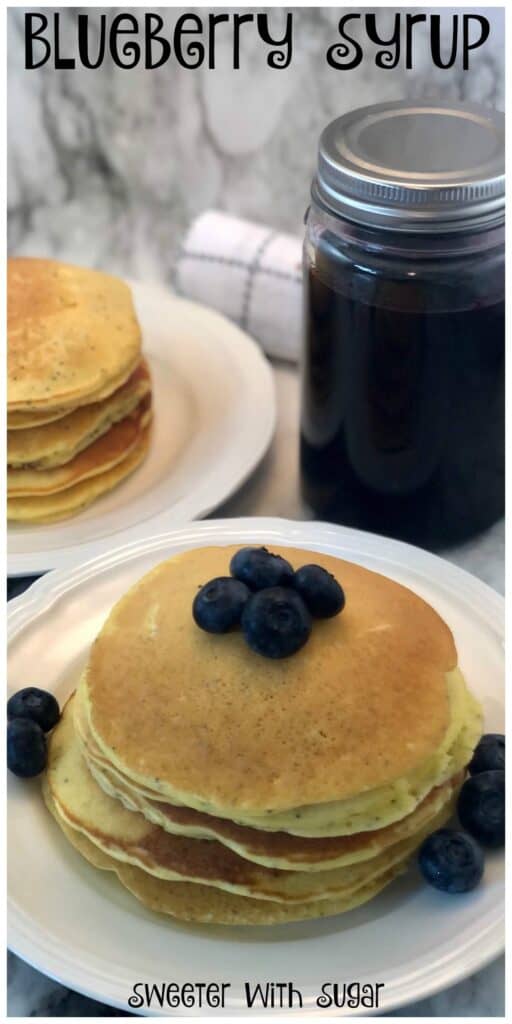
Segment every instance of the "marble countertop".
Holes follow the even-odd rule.
[[[240,491],[216,512],[216,516],[275,515],[295,519],[309,519],[311,514],[298,495],[297,442],[298,404],[298,387],[297,372],[292,366],[275,366],[278,400],[278,422],[276,436],[271,449],[258,469]],[[119,1012],[69,990],[31,968],[9,953],[8,968],[8,1016],[51,1016],[72,1017],[125,1016]],[[481,971],[453,987],[427,999],[404,1008],[388,1016],[488,1017],[504,1015],[504,958],[500,958]],[[445,557],[479,577],[500,593],[504,592],[504,526],[503,521],[484,534],[461,546],[442,552]],[[13,597],[20,585],[18,581],[11,591]]]

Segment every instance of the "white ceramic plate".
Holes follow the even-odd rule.
[[[154,393],[154,418],[152,442],[149,455],[133,475],[78,516],[50,525],[8,524],[8,575],[33,574],[55,568],[71,568],[111,548],[150,534],[155,535],[184,522],[204,516],[229,497],[253,471],[270,444],[275,426],[275,396],[272,369],[254,341],[217,312],[174,296],[163,287],[130,282],[142,330],[144,351],[149,357]]]
[[[24,783],[11,777],[8,784],[9,946],[25,960],[74,989],[119,1007],[126,1007],[134,982],[231,982],[226,1013],[243,1013],[245,1006],[243,982],[292,981],[303,993],[304,1009],[321,1014],[315,1003],[324,983],[350,981],[383,982],[381,1009],[387,1010],[428,995],[463,978],[496,957],[503,948],[503,858],[500,853],[487,856],[484,882],[471,894],[450,897],[425,886],[413,868],[367,906],[327,920],[253,929],[190,926],[159,917],[141,907],[111,876],[93,869],[70,847],[43,806],[37,782]],[[72,688],[92,642],[112,604],[137,579],[165,557],[187,548],[206,544],[251,543],[288,544],[327,552],[356,561],[406,584],[429,601],[449,623],[455,635],[461,667],[485,708],[485,730],[503,731],[503,601],[493,590],[453,565],[411,546],[344,528],[271,519],[239,519],[200,523],[111,552],[69,572],[58,571],[43,578],[9,606],[9,690],[33,683],[51,689],[62,701]]]

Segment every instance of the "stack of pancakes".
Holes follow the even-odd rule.
[[[239,632],[218,636],[199,631],[192,618],[192,603],[198,587],[213,577],[225,574],[235,547],[190,550],[163,563],[138,582],[113,608],[92,648],[85,671],[51,738],[44,790],[48,805],[70,842],[96,866],[114,871],[123,885],[149,907],[183,919],[212,923],[267,924],[337,914],[369,900],[401,872],[424,837],[449,819],[468,763],[481,732],[481,710],[464,683],[450,629],[430,606],[406,588],[359,566],[316,553],[309,558],[332,572],[345,588],[346,606],[342,616],[317,622],[307,645],[294,656],[276,662],[252,653]],[[303,551],[279,550],[296,567],[308,560]]]
[[[148,368],[141,356],[141,335],[129,288],[116,277],[48,260],[18,258],[8,261],[8,402],[7,483],[9,520],[51,522],[75,514],[120,482],[140,464],[148,448],[151,411],[151,388]]]

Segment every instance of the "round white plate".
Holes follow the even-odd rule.
[[[135,982],[230,982],[226,1013],[245,1012],[244,982],[292,981],[302,992],[305,1010],[332,1015],[333,1009],[321,1011],[315,1004],[324,983],[382,982],[381,1009],[387,1010],[430,994],[463,978],[496,957],[503,948],[503,857],[498,853],[487,855],[484,882],[471,894],[449,897],[424,885],[414,868],[366,906],[335,918],[268,928],[212,928],[187,925],[154,915],[139,905],[110,875],[93,869],[67,843],[43,805],[37,781],[28,783],[8,778],[9,945],[20,957],[72,988],[119,1007],[126,1007]],[[352,530],[320,524],[256,518],[199,523],[116,550],[71,571],[59,571],[42,578],[9,606],[9,690],[33,683],[53,690],[61,701],[68,695],[86,658],[89,647],[113,603],[152,566],[175,552],[199,545],[238,543],[286,544],[324,551],[353,560],[402,582],[427,599],[447,621],[454,632],[462,668],[474,693],[483,701],[486,730],[503,731],[503,601],[493,590],[453,565],[411,546]],[[167,1008],[151,1012],[170,1015]]]
[[[153,438],[148,456],[135,473],[76,517],[49,525],[8,524],[8,575],[33,574],[56,568],[71,568],[114,547],[204,516],[225,500],[249,477],[272,441],[276,411],[273,372],[255,341],[217,312],[176,297],[161,286],[130,282],[142,331],[144,353],[149,357],[154,397]]]

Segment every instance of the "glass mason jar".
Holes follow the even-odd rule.
[[[313,185],[304,250],[304,347],[302,368],[301,473],[303,496],[320,517],[435,548],[462,540],[492,524],[504,514],[504,238],[503,115],[472,106],[394,103],[355,111],[330,124],[321,137],[318,173]]]

